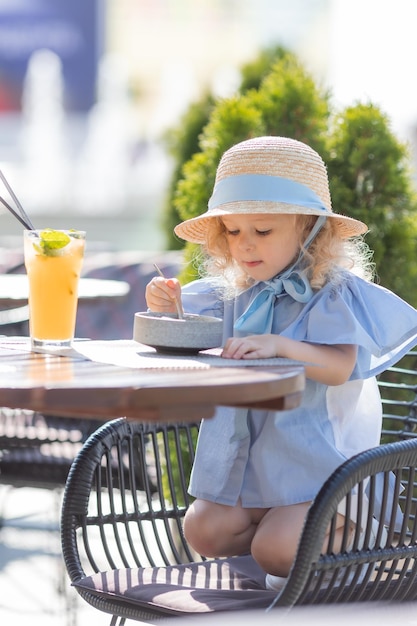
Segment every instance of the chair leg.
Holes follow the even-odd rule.
[[[126,619],[127,618],[122,617],[121,616],[119,620],[119,617],[115,615],[113,615],[110,624],[110,626],[124,626]]]

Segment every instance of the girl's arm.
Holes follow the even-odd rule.
[[[242,359],[251,359],[281,357],[303,361],[309,364],[305,367],[306,376],[311,379],[327,385],[340,385],[348,380],[354,368],[357,356],[357,346],[348,344],[334,345],[324,345],[298,341],[278,335],[270,334],[266,335],[255,335],[242,338],[228,338],[222,353],[223,358]]]

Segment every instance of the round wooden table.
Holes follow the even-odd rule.
[[[258,366],[237,365],[235,361],[200,354],[195,357],[171,355],[160,355],[150,348],[131,340],[75,340],[71,349],[33,352],[28,337],[0,337],[0,396],[4,405],[10,408],[23,408],[47,414],[79,418],[110,419],[121,416],[142,421],[195,421],[212,416],[217,405],[278,410],[289,410],[299,405],[305,385],[304,366],[294,363],[266,366],[260,361]]]

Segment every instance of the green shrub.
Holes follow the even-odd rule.
[[[336,210],[366,222],[369,228],[366,240],[373,251],[379,282],[416,306],[417,302],[417,244],[417,200],[409,167],[410,159],[406,146],[399,142],[391,131],[388,118],[373,104],[358,104],[348,108],[336,117],[329,136],[330,153],[327,160],[333,205]]]
[[[166,200],[162,215],[162,228],[165,235],[168,249],[180,249],[184,246],[184,242],[175,237],[173,232],[173,228],[180,220],[177,210],[172,201],[178,181],[182,176],[182,167],[195,153],[199,151],[199,137],[202,129],[207,122],[211,111],[214,105],[214,97],[210,94],[205,94],[199,101],[192,104],[188,109],[181,119],[179,125],[175,128],[167,132],[164,139],[168,151],[174,162],[174,168],[167,194]]]

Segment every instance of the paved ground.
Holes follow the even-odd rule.
[[[74,590],[70,588],[61,558],[58,528],[60,497],[60,493],[31,488],[13,489],[0,485],[0,513],[2,525],[0,529],[0,623],[15,626],[26,624],[31,626],[97,626],[110,624],[110,617],[92,608],[79,598]]]
[[[2,522],[0,530],[0,624],[38,626],[109,626],[110,616],[100,612],[88,605],[70,588],[61,558],[58,524],[61,494],[33,488],[13,489],[0,485],[0,515]],[[274,611],[268,614],[263,613],[227,614],[227,623],[231,626],[252,625],[261,621],[265,626],[283,623],[287,626],[351,626],[356,623],[365,623],[369,626],[391,626],[396,623],[406,626],[417,626],[417,603],[397,605],[369,605],[314,607],[302,607],[289,613]],[[202,626],[206,623],[222,624],[223,618],[196,618],[175,619],[175,626]],[[174,625],[172,619],[157,623]]]

